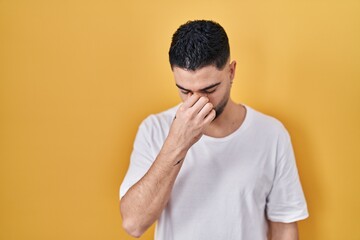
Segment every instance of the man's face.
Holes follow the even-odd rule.
[[[216,113],[216,117],[220,116],[225,108],[230,97],[231,84],[234,77],[236,63],[234,60],[231,64],[227,63],[225,67],[221,70],[219,70],[214,66],[210,65],[194,71],[182,69],[183,68],[175,67],[173,68],[173,72],[176,84],[178,88],[181,99],[184,101],[193,94],[197,94],[201,96],[206,96],[213,105],[215,109]]]

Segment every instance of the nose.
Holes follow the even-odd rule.
[[[208,94],[203,92],[195,92],[190,95],[187,96],[190,96],[194,94],[198,95],[196,96],[204,97],[208,97]]]
[[[188,93],[187,98],[191,97],[194,93],[195,94],[200,97],[207,97],[208,99],[208,94],[206,93],[199,92],[196,92],[192,93]]]
[[[200,93],[202,92],[196,94],[200,95],[198,96],[204,97],[208,97],[208,94],[206,93]]]

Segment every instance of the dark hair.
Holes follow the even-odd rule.
[[[169,59],[171,67],[172,68],[176,66],[184,69],[193,70],[199,69],[206,66],[213,65],[220,69],[224,67],[230,55],[230,49],[226,32],[221,25],[213,21],[205,20],[196,20],[194,21],[189,21],[185,24],[181,25],[173,35],[169,53]]]

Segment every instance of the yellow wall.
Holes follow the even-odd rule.
[[[239,62],[232,95],[234,99],[278,118],[286,125],[292,136],[301,178],[308,203],[311,217],[299,225],[302,239],[347,240],[360,240],[360,173],[360,157],[360,2],[355,0],[329,1],[268,1],[210,0],[158,1],[32,0],[0,0],[0,240],[26,240],[130,239],[121,228],[121,221],[118,209],[118,188],[126,171],[133,140],[139,123],[148,114],[170,107],[179,101],[168,64],[167,53],[172,34],[179,25],[190,19],[212,19],[221,23],[227,31],[231,41],[232,57]],[[152,239],[153,228],[140,239]]]

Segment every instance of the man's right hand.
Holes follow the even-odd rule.
[[[216,113],[208,98],[193,94],[179,107],[175,118],[171,126],[169,134],[160,152],[148,171],[138,182],[131,187],[121,200],[120,207],[123,220],[123,226],[126,231],[133,236],[138,237],[156,221],[165,207],[169,199],[176,178],[181,168],[181,163],[190,147],[200,139],[205,129],[215,117]]]
[[[176,112],[176,116],[171,126],[169,134],[167,140],[171,142],[174,147],[182,149],[185,152],[195,143],[200,139],[203,133],[207,126],[215,119],[216,113],[212,105],[207,97],[201,96],[197,94],[193,94],[187,98],[187,100],[182,103]]]

